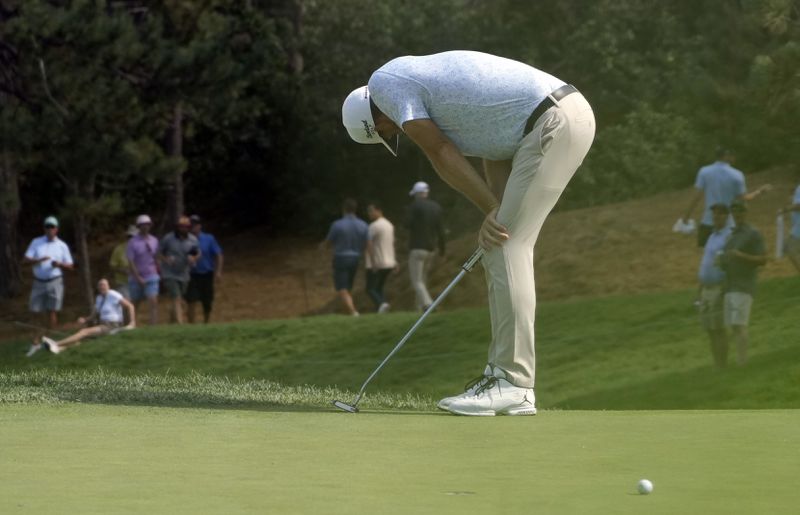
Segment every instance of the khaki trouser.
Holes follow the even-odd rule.
[[[594,137],[595,129],[594,115],[589,104],[580,93],[573,93],[559,101],[539,118],[530,133],[524,137],[513,159],[511,170],[497,218],[509,229],[510,240],[486,253],[482,261],[487,279],[492,330],[492,339],[488,354],[488,363],[504,370],[511,383],[520,387],[533,388],[535,378],[534,323],[535,315],[534,246],[545,219],[588,152]]]
[[[409,254],[409,272],[411,284],[415,292],[416,300],[416,306],[418,310],[422,309],[428,306],[433,302],[426,286],[429,273],[435,256],[434,252],[422,249],[412,249]]]

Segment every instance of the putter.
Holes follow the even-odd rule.
[[[452,288],[461,280],[466,273],[470,272],[477,262],[482,258],[484,251],[482,248],[478,248],[467,261],[463,264],[459,273],[434,301],[388,355],[383,360],[365,381],[351,404],[348,404],[338,400],[333,401],[334,406],[344,411],[351,413],[359,413],[358,404],[361,400],[368,385],[390,359],[398,352],[431,312],[440,304],[449,293]]]
[[[61,336],[67,336],[69,333],[62,331],[53,329],[49,329],[42,326],[32,324],[19,321],[13,321],[14,325],[26,328],[39,330],[48,333],[50,333]]]

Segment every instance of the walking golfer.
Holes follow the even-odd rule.
[[[402,131],[423,150],[442,179],[473,202],[486,215],[477,240],[486,251],[483,261],[488,286],[492,333],[484,375],[469,385],[464,393],[441,400],[437,406],[459,415],[532,415],[536,413],[534,393],[535,367],[534,336],[535,288],[532,252],[542,224],[586,155],[594,138],[595,126],[593,110],[577,89],[542,71],[516,61],[473,51],[454,51],[426,56],[408,56],[394,59],[374,72],[366,86],[355,89],[343,104],[343,123],[352,139],[360,143],[381,143],[396,155],[388,142]],[[464,156],[482,157],[484,180]]]

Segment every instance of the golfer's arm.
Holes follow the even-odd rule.
[[[134,262],[131,260],[129,263],[129,267],[128,267],[131,274],[135,279],[138,283],[143,281],[138,271],[135,266]]]
[[[483,162],[484,174],[489,188],[498,200],[502,201],[503,196],[511,170],[511,160],[495,161],[484,159]]]
[[[697,204],[699,203],[703,196],[703,190],[697,190],[689,205],[683,218],[684,221],[688,220],[691,216]]]
[[[441,131],[430,119],[407,121],[403,126],[406,135],[420,147],[427,156],[437,173],[445,182],[465,196],[486,214],[499,206],[499,201],[471,164],[467,160],[456,146]]]

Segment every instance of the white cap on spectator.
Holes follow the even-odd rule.
[[[136,222],[136,226],[139,226],[145,224],[152,224],[152,220],[150,218],[147,214],[142,214],[137,217]]]
[[[132,225],[131,225],[127,227],[126,234],[129,236],[134,236],[138,234],[138,230],[136,226]]]
[[[409,196],[413,196],[419,193],[428,193],[430,188],[426,182],[420,181],[416,182],[409,193]]]

